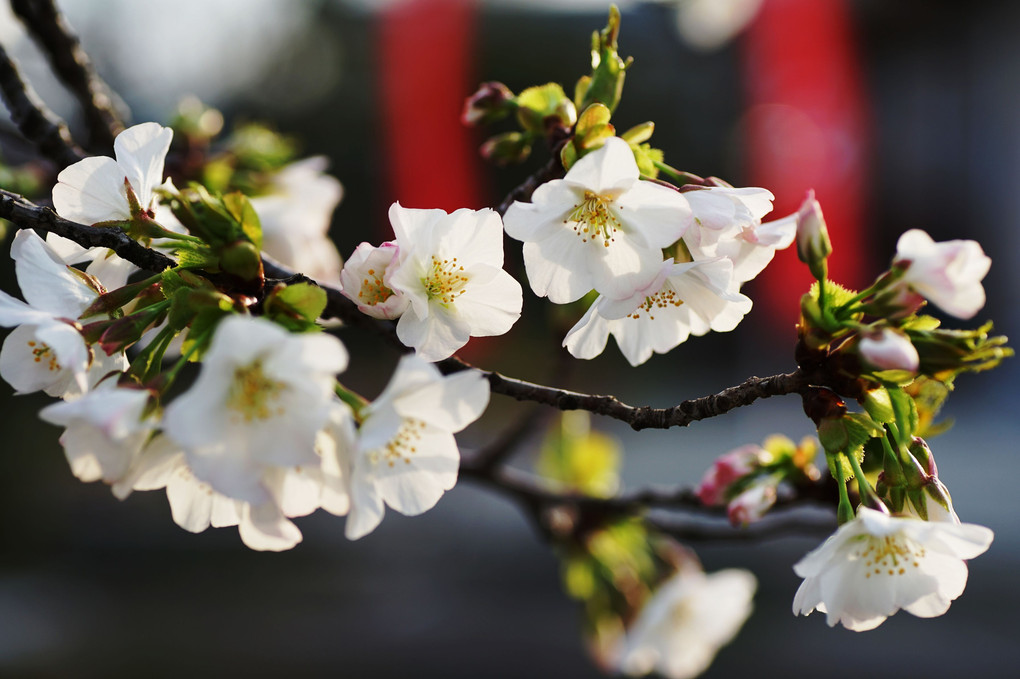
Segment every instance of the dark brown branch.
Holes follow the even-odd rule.
[[[13,121],[24,137],[34,143],[41,153],[62,169],[84,158],[85,154],[72,138],[66,124],[46,108],[32,88],[22,79],[17,67],[4,48],[0,45],[0,92]]]
[[[764,378],[752,377],[741,384],[726,389],[716,394],[685,401],[671,408],[654,408],[647,406],[631,406],[610,395],[594,395],[542,386],[474,367],[454,356],[438,363],[440,369],[447,373],[470,369],[478,370],[489,380],[492,391],[524,401],[532,401],[552,406],[561,410],[583,410],[627,422],[634,430],[687,426],[692,422],[717,416],[739,407],[749,405],[760,398],[798,393],[810,386],[810,377],[800,370]]]
[[[837,527],[834,513],[828,517],[811,518],[798,512],[789,511],[767,517],[759,522],[746,527],[733,527],[729,525],[715,525],[699,522],[665,520],[657,518],[647,519],[656,529],[678,540],[686,542],[703,541],[757,541],[792,536],[806,536],[813,535],[821,537],[831,534]]]
[[[22,228],[36,228],[65,237],[85,247],[102,247],[111,249],[119,256],[148,271],[159,272],[177,265],[173,259],[154,250],[145,247],[117,228],[82,225],[65,219],[57,215],[52,209],[38,206],[15,193],[0,189],[0,217],[7,219]]]
[[[89,141],[93,146],[112,147],[115,136],[125,129],[116,108],[110,88],[99,78],[87,54],[81,46],[78,36],[73,32],[53,0],[11,0],[11,7],[46,54],[54,71],[73,94],[81,105],[89,132]]]

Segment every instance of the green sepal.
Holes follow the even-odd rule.
[[[326,307],[327,299],[325,291],[311,283],[303,282],[285,286],[279,285],[266,296],[263,308],[266,316],[275,322],[293,332],[310,332],[322,329],[316,322]]]
[[[873,421],[880,423],[885,423],[892,422],[895,417],[890,395],[888,389],[882,386],[867,391],[864,398],[861,403]]]
[[[552,82],[542,85],[530,87],[521,92],[516,98],[517,110],[517,119],[523,129],[539,137],[545,134],[548,124],[548,118],[553,117],[562,127],[569,128],[573,126],[577,118],[576,108],[573,103],[566,95],[561,85]]]
[[[894,389],[889,391],[890,399],[894,412],[894,419],[898,433],[897,442],[902,448],[910,445],[913,436],[918,426],[919,420],[916,406],[914,400],[903,389]]]
[[[664,159],[664,151],[652,147],[648,144],[631,144],[631,149],[634,155],[640,174],[653,179],[657,178],[659,173],[658,164],[662,163]]]

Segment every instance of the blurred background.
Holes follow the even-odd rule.
[[[432,511],[413,520],[390,513],[377,531],[354,544],[343,539],[343,521],[320,513],[297,521],[306,539],[290,553],[262,554],[245,549],[233,528],[190,535],[173,524],[163,493],[138,493],[119,503],[102,484],[81,484],[71,476],[56,438],[60,432],[35,416],[48,399],[37,395],[14,397],[0,386],[0,677],[283,676],[418,677],[598,677],[580,639],[580,612],[561,590],[557,560],[513,504],[465,480]],[[621,54],[635,57],[614,122],[620,131],[651,118],[657,125],[652,141],[675,167],[742,185],[764,186],[776,193],[776,216],[793,212],[811,187],[823,204],[834,244],[832,278],[851,286],[865,285],[889,262],[899,233],[918,226],[937,239],[976,238],[995,261],[985,281],[989,303],[972,324],[994,318],[997,332],[1017,337],[1020,236],[1020,4],[1003,0],[968,4],[937,0],[683,0],[675,2],[622,2]],[[326,154],[346,191],[330,232],[345,255],[361,241],[388,239],[387,208],[394,199],[409,207],[490,207],[546,159],[540,154],[523,166],[498,171],[484,165],[475,151],[483,136],[459,125],[461,102],[483,80],[501,80],[514,90],[554,80],[568,89],[587,70],[590,33],[605,25],[607,4],[590,0],[212,1],[65,0],[60,3],[101,73],[130,106],[134,121],[166,120],[186,93],[221,109],[229,122],[263,119],[301,140],[305,154]],[[930,443],[962,519],[991,526],[997,537],[988,553],[972,562],[969,588],[944,617],[923,621],[902,613],[869,634],[827,628],[823,617],[793,618],[789,607],[799,581],[790,566],[820,540],[819,536],[694,545],[708,570],[732,566],[751,568],[760,580],[755,614],[705,676],[922,676],[1015,677],[1020,536],[1017,514],[1018,368],[1014,358],[993,374],[962,375],[944,413],[959,424]],[[595,362],[574,362],[562,386],[616,394],[629,403],[662,406],[719,390],[747,377],[791,370],[797,302],[809,279],[790,251],[746,289],[756,307],[734,333],[697,338],[632,370],[612,346]],[[779,431],[797,439],[813,431],[797,400],[786,396],[684,430],[633,432],[613,421],[595,421],[625,444],[625,487],[661,483],[694,484],[716,455]],[[516,376],[549,383],[568,321],[534,298],[510,335],[468,346],[471,360]],[[79,130],[78,113],[4,3],[0,3],[0,39],[50,106]],[[345,382],[370,397],[379,392],[398,356],[354,330],[340,331],[355,358]],[[479,445],[523,411],[496,397],[482,425],[468,431],[463,446]],[[28,158],[6,119],[0,121],[6,161]],[[11,267],[2,265],[3,290],[16,290]],[[514,464],[530,467],[527,446]]]

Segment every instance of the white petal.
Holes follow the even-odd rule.
[[[538,242],[526,242],[523,247],[523,253],[528,279],[534,293],[539,296],[547,296],[552,303],[563,304],[575,301],[583,296],[594,287],[592,276],[588,269],[588,261],[585,249],[588,243],[581,243],[579,238],[570,229],[560,229],[552,235]]]
[[[626,186],[638,179],[640,173],[632,151],[628,143],[619,137],[608,138],[602,147],[586,155],[573,165],[563,179],[583,186],[597,193],[621,186]]]
[[[239,531],[242,541],[251,549],[262,551],[282,551],[292,548],[303,539],[299,529],[290,520],[285,517],[273,503],[266,503],[258,506],[245,506],[239,526]]]
[[[459,314],[468,322],[471,336],[477,337],[502,335],[508,331],[520,317],[523,301],[522,286],[511,276],[501,269],[496,272],[496,276],[486,283],[469,283],[464,292],[455,302]]]
[[[173,137],[173,130],[153,122],[149,122],[130,127],[119,134],[115,140],[114,147],[117,163],[129,181],[143,209],[149,209],[152,199],[152,190],[163,182],[164,161]]]
[[[126,176],[124,171],[116,161],[107,157],[89,157],[66,168],[58,174],[58,182],[54,187],[52,193],[54,208],[58,214],[68,220],[89,225],[99,222],[130,219],[131,215],[124,183]]]
[[[345,529],[345,536],[351,540],[356,540],[373,531],[380,523],[384,514],[384,505],[383,500],[375,485],[374,480],[368,478],[355,467],[351,488],[351,506],[347,518]]]
[[[488,405],[490,394],[489,384],[481,374],[474,371],[465,371],[448,376],[443,379],[400,396],[394,400],[394,408],[402,417],[418,419],[447,432],[458,432],[480,417]]]
[[[615,201],[612,209],[620,221],[624,223],[628,232],[640,234],[642,238],[650,247],[663,248],[669,247],[681,238],[691,225],[693,220],[691,209],[684,195],[672,189],[646,181],[642,181],[635,184]]]
[[[418,356],[430,362],[442,360],[450,356],[466,344],[470,337],[470,329],[465,320],[455,313],[443,309],[437,304],[430,304],[430,314],[423,319],[418,316],[413,307],[405,312],[399,319],[396,329],[398,338],[404,344],[415,349]]]
[[[581,319],[573,326],[564,339],[562,344],[574,357],[582,359],[591,359],[599,355],[604,351],[609,335],[609,323],[598,312],[599,301],[597,299]]]
[[[19,285],[28,304],[34,308],[50,313],[54,316],[75,319],[96,299],[98,293],[87,285],[80,276],[72,272],[59,256],[33,230],[19,230],[12,243],[11,256],[16,260],[15,267]]]

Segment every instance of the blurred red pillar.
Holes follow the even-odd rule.
[[[870,143],[866,96],[846,0],[766,0],[743,38],[742,68],[748,107],[744,124],[747,137],[749,184],[771,189],[776,196],[774,216],[782,216],[797,210],[808,189],[814,189],[824,211],[834,249],[829,261],[830,278],[850,287],[866,286],[872,271],[867,252],[868,234],[865,226],[868,161]],[[797,301],[813,280],[792,249],[778,253],[774,262],[757,281],[757,300],[777,319],[780,328],[788,328],[797,318]]]
[[[478,157],[471,132],[459,122],[463,99],[473,91],[473,45],[476,3],[472,0],[409,0],[396,3],[381,13],[378,45],[380,69],[380,91],[387,179],[391,197],[406,207],[455,209],[463,207],[480,208],[483,202]]]

